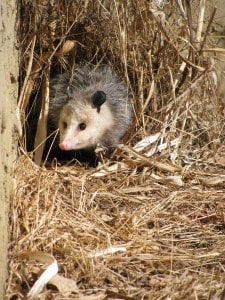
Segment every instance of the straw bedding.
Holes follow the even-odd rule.
[[[59,268],[58,277],[48,283],[36,296],[40,299],[178,299],[225,299],[224,293],[225,275],[224,271],[225,225],[224,126],[224,105],[223,94],[214,77],[220,82],[220,73],[213,73],[219,62],[221,68],[223,57],[210,33],[214,17],[205,19],[203,29],[198,24],[201,7],[179,2],[157,1],[117,1],[32,1],[22,0],[18,9],[18,35],[20,46],[20,95],[18,104],[20,111],[20,120],[23,133],[20,138],[20,153],[14,168],[14,179],[15,191],[10,211],[9,276],[7,286],[7,299],[24,299],[32,286],[43,271],[44,264],[28,258],[30,253],[51,255],[57,261]],[[111,155],[101,155],[99,166],[95,168],[76,162],[61,164],[55,161],[42,167],[32,160],[33,152],[28,152],[26,146],[26,126],[31,100],[36,98],[42,80],[42,97],[44,106],[50,77],[54,72],[69,71],[78,63],[85,62],[110,64],[126,82],[130,91],[132,104],[135,110],[135,119],[124,141],[125,145],[119,145]]]

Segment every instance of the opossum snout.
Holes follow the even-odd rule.
[[[62,150],[69,151],[67,150],[72,150],[71,146],[69,142],[64,140],[65,141],[63,141],[59,144],[59,148]]]
[[[60,135],[60,139],[59,148],[62,150],[68,151],[71,150],[76,150],[80,149],[83,143],[82,138],[79,137],[78,134],[74,134],[73,127],[72,129],[68,131],[61,134]]]

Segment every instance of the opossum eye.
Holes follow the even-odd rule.
[[[86,128],[86,124],[84,123],[80,123],[79,126],[80,131],[81,130],[85,130]]]
[[[101,91],[97,91],[91,96],[91,100],[93,104],[93,106],[99,109],[102,104],[106,101],[106,96],[105,92]]]
[[[66,129],[67,127],[67,122],[63,121],[62,124],[63,129]]]

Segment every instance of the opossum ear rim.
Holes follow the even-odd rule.
[[[70,84],[67,88],[67,94],[69,98],[72,98],[73,94],[73,88]]]
[[[101,105],[106,101],[106,95],[104,91],[99,91],[99,90],[95,92],[91,97],[92,104],[94,108],[97,108],[98,113],[100,110]]]

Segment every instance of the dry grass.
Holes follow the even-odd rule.
[[[212,74],[213,66],[206,50],[209,40],[211,20],[203,29],[196,23],[200,9],[184,5],[185,15],[174,2],[164,1],[163,11],[156,7],[154,1],[127,1],[125,6],[123,1],[41,1],[37,3],[23,0],[20,7],[19,34],[21,57],[21,83],[19,104],[22,125],[26,123],[26,110],[32,93],[37,93],[41,77],[43,81],[43,99],[45,99],[50,73],[64,70],[71,71],[71,66],[82,61],[111,64],[127,82],[136,114],[128,139],[127,146],[119,146],[110,158],[105,158],[103,164],[96,169],[79,165],[42,167],[35,165],[25,152],[20,155],[15,165],[15,193],[10,211],[11,241],[10,246],[9,279],[7,287],[7,299],[25,299],[27,292],[40,274],[41,265],[19,258],[18,253],[41,251],[53,255],[59,263],[59,272],[63,277],[72,279],[77,285],[77,292],[64,294],[56,289],[54,284],[50,285],[39,295],[40,299],[158,299],[208,299],[212,300],[225,299],[223,293],[225,278],[224,266],[225,228],[225,185],[224,166],[224,102],[216,91]],[[144,138],[153,134],[158,134],[154,142],[138,143]],[[24,148],[23,135],[20,148]]]

